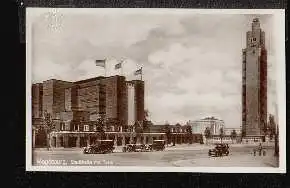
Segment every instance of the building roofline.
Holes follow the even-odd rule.
[[[101,80],[107,77],[101,76],[97,76],[99,77],[95,77],[86,79],[80,80],[73,82],[74,84],[78,84],[87,82]]]
[[[44,80],[42,83],[49,81],[56,81],[63,82],[74,83],[72,81],[68,81],[57,79],[47,79],[49,80]]]
[[[116,77],[124,77],[126,76],[114,75],[112,76],[107,76],[109,77],[101,76],[95,77],[81,80],[73,82],[74,83],[76,84],[85,83],[87,82],[100,80]]]

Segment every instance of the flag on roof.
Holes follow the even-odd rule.
[[[105,59],[103,60],[96,60],[95,62],[96,66],[105,67],[106,60]]]
[[[115,65],[115,69],[119,69],[122,68],[122,62],[119,63]]]
[[[134,72],[134,75],[138,75],[142,74],[142,68],[139,69]]]

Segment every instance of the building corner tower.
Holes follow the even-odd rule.
[[[265,32],[261,30],[259,18],[255,18],[252,22],[252,30],[247,32],[246,39],[246,48],[242,50],[243,60],[242,83],[242,128],[244,132],[245,136],[262,136],[267,123],[267,58],[267,51],[265,45]]]

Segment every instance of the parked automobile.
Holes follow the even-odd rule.
[[[154,140],[152,146],[151,145],[152,149],[152,150],[161,151],[163,151],[165,148],[165,140]]]
[[[126,144],[122,149],[123,152],[134,152],[135,150],[135,144]]]
[[[90,145],[86,147],[84,147],[83,153],[86,154],[97,154],[112,153],[115,148],[114,147],[114,141],[112,140],[98,140],[96,144]]]
[[[211,149],[209,149],[208,155],[211,156],[212,156],[216,157],[225,155],[228,156],[229,154],[229,148],[228,144],[215,144],[215,148]]]
[[[145,150],[145,144],[135,144],[135,152],[144,152]]]
[[[152,151],[152,144],[145,144],[144,151],[149,152],[147,151]]]

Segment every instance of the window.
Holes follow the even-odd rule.
[[[61,130],[64,131],[65,129],[65,123],[61,123]]]
[[[95,131],[97,131],[97,126],[95,124],[93,127],[94,132]]]
[[[79,125],[74,125],[74,131],[79,131]]]
[[[65,124],[66,123],[62,122],[60,124],[60,130],[63,131],[65,130]]]
[[[253,38],[253,41],[256,41],[256,38]]]
[[[84,131],[89,131],[89,125],[84,125]]]

